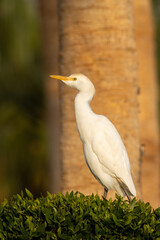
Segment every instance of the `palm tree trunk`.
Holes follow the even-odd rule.
[[[96,113],[105,115],[113,122],[120,133],[125,144],[129,155],[134,179],[139,198],[141,194],[140,185],[140,171],[139,148],[138,106],[137,97],[137,66],[136,49],[133,30],[133,25],[132,0],[109,0],[97,1],[83,0],[79,1],[67,0],[59,1],[60,27],[60,73],[64,75],[70,75],[71,73],[80,72],[87,75],[93,82],[97,91],[92,103],[92,108]],[[103,189],[90,173],[83,156],[82,145],[80,141],[76,127],[73,102],[76,93],[74,90],[62,85],[60,86],[61,128],[61,140],[60,147],[62,159],[62,188],[63,192],[74,190],[78,190],[86,194],[93,193],[102,193]]]
[[[138,73],[139,77],[140,95],[139,94],[140,112],[139,116],[140,122],[140,140],[141,144],[144,144],[144,154],[142,164],[142,177],[141,175],[142,186],[143,200],[151,203],[153,207],[158,207],[160,198],[159,181],[160,172],[159,143],[158,116],[158,108],[157,91],[158,87],[156,71],[155,66],[156,66],[155,61],[154,30],[152,13],[151,8],[151,4],[150,0],[134,0],[134,8],[135,28],[135,32],[137,48],[138,55],[139,69]]]
[[[39,0],[40,11],[42,28],[43,44],[43,48],[44,66],[45,64],[44,71],[45,90],[46,96],[46,103],[47,117],[48,135],[49,157],[49,174],[50,190],[52,193],[56,193],[61,190],[61,164],[59,160],[59,138],[60,134],[59,127],[59,123],[60,119],[59,114],[59,91],[58,82],[50,79],[49,75],[53,73],[58,74],[58,19],[57,0]]]

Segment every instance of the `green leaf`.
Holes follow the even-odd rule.
[[[30,199],[33,199],[33,195],[32,194],[29,190],[25,188],[25,191],[27,195]]]
[[[0,219],[0,231],[4,230],[3,229],[3,223]]]
[[[40,237],[41,235],[41,237],[45,235],[45,231],[46,225],[45,223],[41,224],[37,227],[37,228],[35,232],[33,233],[33,237]]]
[[[52,222],[52,217],[53,213],[51,209],[49,208],[42,208],[42,211],[45,216],[47,222],[50,223]]]
[[[100,231],[100,228],[97,223],[95,226],[95,234],[98,235]]]
[[[0,238],[1,240],[5,240],[6,239],[2,232],[0,232]]]
[[[160,224],[159,222],[156,226],[155,231],[156,229],[156,233],[159,237],[160,235]]]
[[[117,219],[117,217],[113,214],[112,213],[112,217],[116,225],[120,227],[123,227],[122,224],[121,224],[119,219]]]
[[[57,231],[58,237],[60,237],[61,233],[61,227],[59,227]]]
[[[132,215],[128,215],[126,222],[125,220],[125,225],[129,225],[132,221],[134,218]]]
[[[33,217],[31,216],[27,216],[27,220],[25,222],[26,226],[30,229],[28,230],[34,231],[35,229],[35,225],[33,221]]]
[[[37,232],[41,234],[45,232],[45,227],[46,229],[45,223],[41,224],[40,224],[37,229]]]

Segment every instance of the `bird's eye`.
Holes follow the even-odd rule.
[[[77,78],[75,77],[72,79],[77,80]]]

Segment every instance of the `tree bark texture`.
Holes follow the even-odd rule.
[[[139,119],[140,123],[140,143],[144,145],[144,155],[143,157],[141,175],[143,200],[151,203],[153,207],[159,207],[160,193],[159,185],[160,175],[160,168],[159,145],[158,115],[158,104],[157,93],[158,85],[156,72],[155,53],[154,27],[150,0],[134,0],[134,8],[135,30],[136,41],[138,56],[139,68],[138,72],[139,78],[140,93],[139,97],[140,109]]]
[[[58,82],[50,79],[49,76],[51,74],[58,74],[59,67],[58,62],[58,45],[59,47],[58,38],[58,15],[57,0],[39,0],[40,13],[41,17],[41,22],[43,41],[43,46],[44,68],[44,79],[45,83],[46,103],[47,118],[48,132],[49,159],[49,166],[50,190],[53,193],[57,193],[61,188],[61,165],[59,153],[59,138],[60,134],[59,127],[59,91]]]
[[[80,72],[88,76],[94,83],[96,90],[96,94],[91,104],[93,111],[99,114],[105,115],[111,120],[118,130],[126,146],[130,159],[133,179],[136,186],[138,197],[141,195],[140,182],[139,136],[138,115],[137,88],[137,58],[133,27],[132,0],[86,0],[77,1],[69,0],[60,0],[59,7],[60,20],[59,24],[60,50],[60,73],[63,75],[69,75],[72,73]],[[62,191],[80,191],[86,194],[95,193],[102,193],[103,189],[90,172],[84,160],[82,146],[76,127],[74,111],[74,99],[76,91],[68,87],[61,84],[60,89],[61,127],[61,135],[60,146],[62,165]]]

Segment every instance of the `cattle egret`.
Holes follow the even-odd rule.
[[[89,104],[93,97],[95,92],[95,88],[93,84],[85,75],[81,74],[73,74],[68,77],[54,75],[50,75],[51,79],[52,78],[58,79],[62,81],[67,85],[78,90],[79,91],[75,98],[75,103],[74,101],[75,109],[76,123],[81,140],[83,144],[83,150],[85,159],[88,166],[90,170],[94,176],[100,183],[104,188],[104,197],[106,198],[109,189],[114,189],[120,195],[124,197],[126,195],[130,202],[132,196],[136,196],[136,190],[131,176],[129,159],[127,153],[126,149],[118,132],[112,123],[104,116],[95,114],[92,110]]]

